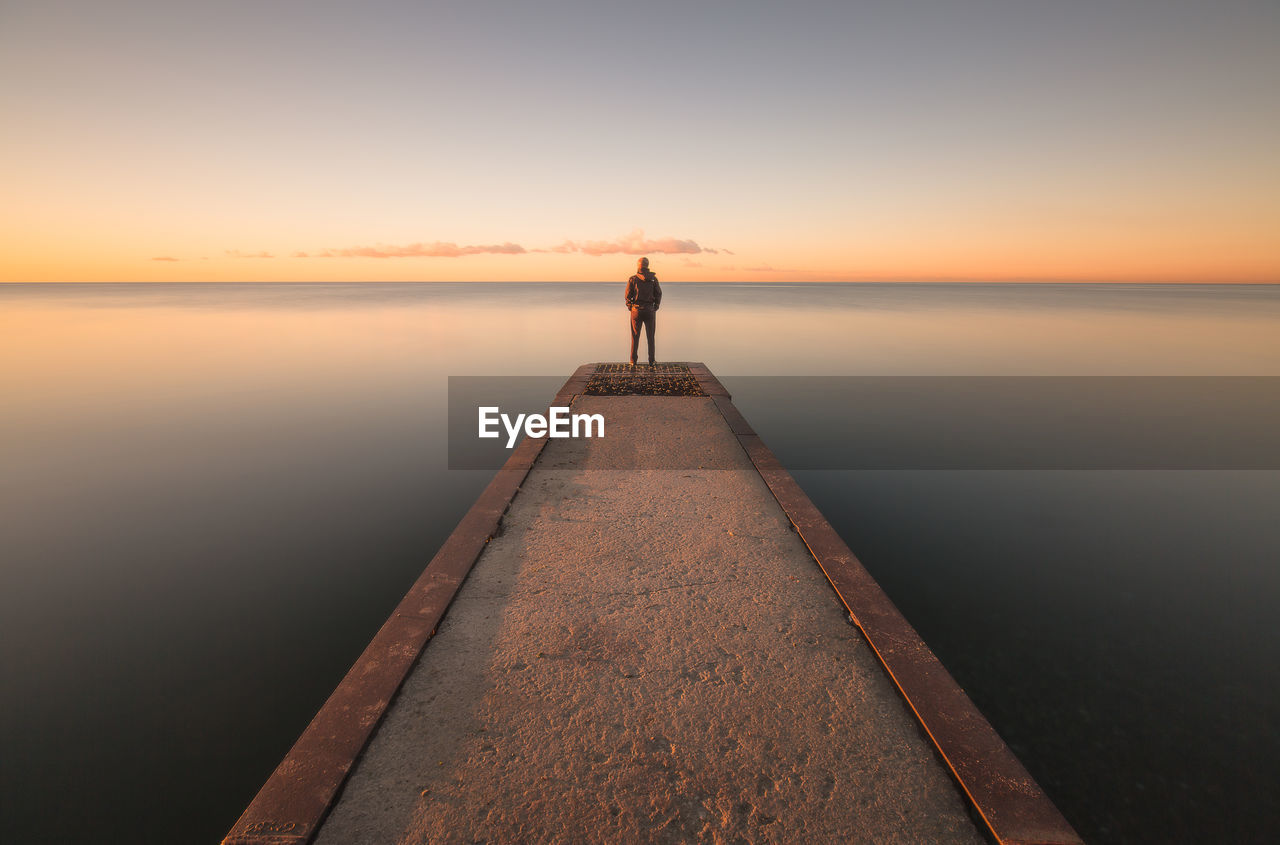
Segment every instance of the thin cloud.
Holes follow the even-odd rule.
[[[318,257],[335,258],[355,257],[372,258],[454,257],[479,254],[522,254],[528,252],[523,246],[510,242],[487,245],[459,245],[453,242],[437,242],[428,243],[415,243],[402,246],[386,245],[356,247],[334,250],[326,249],[317,254]]]
[[[454,258],[481,254],[514,255],[533,253],[540,254],[580,254],[594,257],[621,254],[637,255],[656,254],[678,255],[715,254],[733,255],[732,251],[702,246],[696,240],[671,237],[647,238],[642,230],[638,229],[628,234],[612,240],[563,241],[553,246],[528,248],[514,242],[462,245],[452,242],[417,242],[404,245],[382,244],[313,251],[296,251],[290,254],[294,258]],[[238,258],[274,258],[268,252],[246,253],[236,250],[226,250],[226,256]]]
[[[811,275],[812,271],[793,268],[776,268],[766,263],[760,265],[742,268],[747,272],[778,273],[796,275]]]
[[[594,256],[617,254],[642,255],[651,253],[656,254],[697,254],[709,251],[690,239],[665,238],[651,239],[645,238],[643,230],[638,229],[613,241],[593,241],[577,242],[567,241],[557,251],[567,252],[575,251]]]
[[[170,256],[157,256],[151,258],[150,261],[169,262],[176,262],[181,260],[177,258]]]

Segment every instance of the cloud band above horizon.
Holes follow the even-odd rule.
[[[341,248],[327,248],[314,252],[297,251],[290,255],[294,258],[455,258],[472,255],[490,254],[497,255],[516,255],[532,253],[576,253],[595,257],[618,254],[640,255],[651,254],[734,254],[730,250],[705,247],[694,240],[671,237],[651,239],[645,237],[643,230],[637,230],[613,240],[564,241],[556,246],[544,248],[528,248],[510,241],[499,244],[461,245],[454,242],[417,242],[405,245],[382,244]],[[266,252],[246,253],[236,250],[226,250],[227,256],[265,258],[274,256]],[[177,261],[172,257],[166,256],[155,260]]]

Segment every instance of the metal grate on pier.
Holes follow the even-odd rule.
[[[586,395],[622,396],[629,395],[662,396],[706,396],[687,364],[676,363],[638,364],[634,366],[626,363],[602,363],[597,365],[584,391]]]

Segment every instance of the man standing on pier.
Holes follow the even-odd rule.
[[[656,275],[649,270],[649,261],[647,257],[643,257],[638,260],[637,273],[629,278],[626,289],[625,302],[630,311],[631,336],[630,363],[633,367],[636,363],[641,327],[645,328],[648,347],[648,361],[651,366],[655,363],[655,346],[656,314],[661,302],[662,292]]]

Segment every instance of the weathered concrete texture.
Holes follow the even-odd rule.
[[[367,750],[316,840],[325,844],[442,842],[982,842],[956,786],[858,631],[850,625],[823,576],[709,398],[579,397],[573,409],[606,415],[606,439],[549,442],[506,516],[503,533],[491,541]],[[645,470],[590,469],[591,465],[621,466],[617,449],[632,451]],[[740,469],[698,470],[699,463]]]

